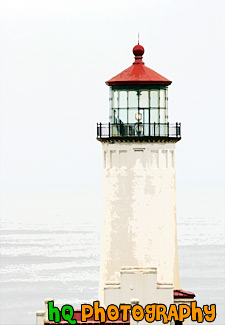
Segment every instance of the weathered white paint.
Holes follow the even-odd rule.
[[[106,284],[104,288],[104,305],[107,306],[112,303],[118,306],[122,303],[130,304],[133,299],[138,300],[140,305],[144,307],[148,304],[152,304],[156,303],[167,305],[167,311],[169,307],[173,302],[173,284],[161,284],[157,283],[157,272],[156,268],[152,268],[144,267],[146,268],[136,267],[123,267],[120,271],[120,283],[114,284]],[[131,325],[137,323],[131,317]],[[146,320],[142,320],[140,324],[147,324]],[[162,322],[158,321],[152,323],[163,324]]]
[[[37,311],[36,314],[36,325],[44,325],[45,317],[45,311]]]
[[[176,193],[174,159],[175,143],[121,142],[109,143],[109,142],[102,143],[104,160],[103,177],[103,225],[102,230],[99,297],[103,303],[103,289],[107,281],[118,281],[120,276],[120,270],[122,266],[149,266],[157,268],[158,276],[157,281],[161,283],[172,283],[175,288],[179,288],[176,223]]]

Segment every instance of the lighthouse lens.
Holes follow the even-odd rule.
[[[136,113],[135,116],[136,120],[139,121],[142,119],[142,114],[140,113]]]

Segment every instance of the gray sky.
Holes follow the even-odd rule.
[[[132,64],[133,60],[132,48],[137,42],[137,35],[140,31],[140,42],[145,48],[144,60],[145,64],[174,82],[169,88],[169,121],[182,123],[182,140],[177,145],[176,159],[177,181],[178,215],[203,214],[209,219],[216,212],[222,219],[225,155],[225,137],[224,132],[225,112],[225,65],[224,61],[225,53],[225,25],[224,20],[225,4],[224,0],[122,0],[107,1],[33,0],[0,0],[0,181],[1,217],[16,220],[26,219],[31,222],[50,222],[54,219],[77,220],[81,214],[84,218],[100,219],[102,154],[101,144],[96,141],[96,122],[108,122],[108,88],[104,82]]]

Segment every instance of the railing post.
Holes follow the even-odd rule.
[[[110,136],[110,122],[108,123],[109,131],[109,138]]]
[[[167,122],[167,135],[169,138],[169,122]]]
[[[158,134],[160,137],[160,123],[158,123]]]
[[[101,137],[101,132],[102,134],[101,130],[102,132],[101,127],[102,123],[100,122],[99,126],[100,124],[100,130],[99,135],[100,133],[100,139]]]
[[[176,137],[178,137],[178,123],[176,123]]]
[[[179,135],[181,138],[181,123],[179,123]]]
[[[149,121],[149,136],[151,136],[151,125]]]
[[[154,137],[155,135],[155,129],[156,123],[154,121]]]

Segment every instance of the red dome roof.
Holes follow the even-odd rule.
[[[107,85],[111,86],[134,85],[162,85],[166,86],[171,84],[172,82],[159,74],[153,70],[145,66],[144,62],[142,61],[142,57],[144,53],[144,47],[138,44],[133,48],[133,52],[135,56],[135,60],[132,66],[131,66],[106,82]]]

